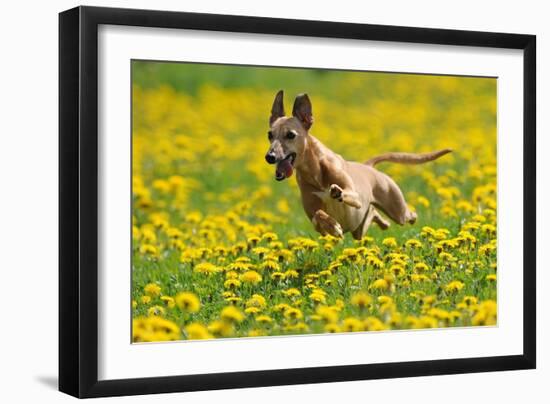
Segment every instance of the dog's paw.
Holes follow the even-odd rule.
[[[331,198],[335,199],[341,202],[343,202],[343,190],[336,184],[332,184],[330,187],[330,194]]]
[[[343,230],[341,226],[338,222],[323,211],[318,211],[314,216],[312,220],[316,230],[323,235],[329,234],[334,237],[339,238],[343,238],[344,236]]]
[[[331,218],[330,217],[331,221],[327,222],[325,222],[323,226],[326,232],[332,236],[338,238],[343,238],[344,236],[343,230],[340,224],[333,219]]]
[[[409,211],[407,217],[407,222],[412,225],[413,224],[416,222],[417,218],[417,214],[415,212],[411,211]]]

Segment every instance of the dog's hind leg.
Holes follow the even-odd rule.
[[[363,221],[357,229],[352,232],[352,236],[357,240],[361,239],[366,235],[369,228],[372,222],[376,223],[379,227],[383,230],[387,229],[391,224],[383,218],[373,205],[371,205],[368,210]]]
[[[373,207],[374,214],[373,215],[373,220],[382,230],[386,230],[390,225],[390,223]]]
[[[407,223],[414,224],[417,218],[416,213],[410,210],[400,189],[392,179],[383,173],[378,173],[380,176],[376,185],[373,189],[374,204],[394,221],[401,225]]]

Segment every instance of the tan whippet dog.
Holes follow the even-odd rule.
[[[385,230],[390,224],[378,211],[382,211],[395,222],[401,225],[416,222],[417,214],[410,210],[399,187],[390,177],[374,168],[377,163],[386,161],[407,164],[420,164],[434,160],[450,152],[450,149],[421,154],[405,153],[388,153],[372,158],[364,163],[348,161],[329,149],[308,132],[313,123],[312,106],[307,93],[296,96],[291,117],[285,116],[283,104],[283,90],[276,94],[269,121],[270,127],[268,134],[270,147],[265,157],[268,164],[276,164],[275,179],[281,181],[291,176],[295,170],[304,209],[316,231],[324,235],[329,234],[336,237],[343,237],[344,233],[351,232],[355,239],[362,239],[373,221]]]

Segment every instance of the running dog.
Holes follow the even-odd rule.
[[[452,151],[448,149],[420,154],[391,152],[374,157],[363,163],[348,161],[325,146],[309,132],[313,122],[312,105],[307,94],[301,94],[296,97],[291,116],[285,116],[283,101],[283,90],[276,94],[271,112],[268,135],[270,146],[265,158],[268,163],[276,165],[275,180],[281,181],[292,176],[295,170],[305,212],[311,221],[316,231],[323,235],[329,234],[335,237],[343,237],[344,233],[350,232],[355,239],[360,239],[365,236],[372,221],[385,230],[390,224],[378,211],[381,211],[397,224],[414,223],[417,218],[416,213],[410,210],[398,185],[387,175],[374,168],[376,164],[386,161],[405,164],[420,164],[432,161]]]

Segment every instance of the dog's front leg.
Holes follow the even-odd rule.
[[[355,208],[359,209],[363,206],[360,199],[358,193],[350,189],[343,189],[337,184],[332,184],[330,187],[330,194],[332,198],[344,203]]]
[[[344,170],[339,170],[336,172],[332,172],[329,177],[330,185],[329,191],[332,198],[358,209],[362,208],[362,203],[359,194],[354,190],[353,181],[349,175]]]
[[[330,234],[334,237],[343,238],[343,231],[341,225],[333,218],[320,208],[315,213],[311,219],[315,229],[318,232],[322,235]]]
[[[318,190],[310,185],[300,181],[298,176],[299,181],[298,182],[300,187],[303,206],[306,213],[313,225],[316,231],[323,235],[329,234],[335,237],[343,237],[343,230],[341,225],[324,210],[325,208],[323,202],[316,194]]]

